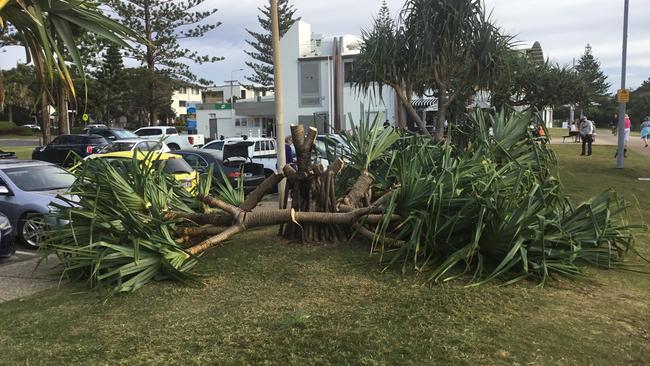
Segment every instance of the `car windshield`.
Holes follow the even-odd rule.
[[[139,136],[157,136],[162,134],[162,133],[161,129],[157,128],[152,128],[154,129],[142,129],[135,132],[136,135]]]
[[[139,136],[132,132],[127,130],[113,130],[111,131],[115,134],[114,135],[121,139],[127,139],[134,138],[138,138]]]
[[[115,142],[111,144],[104,147],[100,152],[101,153],[109,153],[114,152],[129,151],[132,149],[135,144],[134,142]]]
[[[47,166],[33,166],[3,169],[3,171],[14,184],[23,191],[45,191],[63,189],[69,188],[75,180],[74,176],[63,169],[56,166],[45,165]]]

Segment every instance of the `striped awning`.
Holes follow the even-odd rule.
[[[433,111],[437,111],[438,109],[438,102],[437,98],[417,98],[419,99],[415,99],[412,101],[412,105],[416,110]]]

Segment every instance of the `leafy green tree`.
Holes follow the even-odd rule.
[[[5,113],[6,117],[10,122],[14,122],[14,113],[16,109],[29,110],[34,108],[39,89],[38,83],[35,77],[34,67],[23,64],[18,64],[15,68],[3,72],[4,76],[5,97],[4,101]]]
[[[443,1],[435,0],[407,0],[402,10],[398,25],[381,18],[376,18],[372,30],[363,33],[364,46],[355,66],[357,70],[357,87],[367,92],[377,86],[387,85],[392,87],[407,110],[422,132],[428,134],[421,118],[412,107],[409,99],[412,94],[422,95],[434,91],[439,100],[434,140],[442,140],[449,109],[454,106],[464,106],[478,90],[489,89],[499,77],[503,55],[510,47],[510,38],[501,34],[500,29],[493,25],[483,9],[482,0]]]
[[[646,116],[650,116],[650,78],[642,83],[639,87],[631,92],[630,100],[628,104],[627,103],[628,113],[635,124],[643,121]]]
[[[149,116],[149,112],[151,107],[155,108],[162,121],[176,116],[171,109],[171,101],[173,92],[181,85],[171,74],[163,70],[157,70],[152,74],[148,68],[143,67],[125,69],[126,79],[126,92],[124,96],[125,102],[124,108],[131,128],[135,128],[147,123]],[[156,86],[155,93],[151,95],[149,87],[153,82]]]
[[[575,104],[581,97],[580,81],[579,74],[569,67],[553,64],[547,61],[540,63],[529,56],[517,51],[509,51],[502,66],[503,69],[498,78],[491,88],[491,104],[499,110],[505,105],[516,106],[530,106],[540,109],[547,107],[560,107],[567,104]]]
[[[131,50],[127,50],[127,55],[141,62],[151,74],[148,79],[145,101],[152,103],[148,105],[149,121],[152,125],[157,125],[159,106],[156,102],[160,93],[158,89],[167,87],[157,83],[159,76],[163,74],[178,80],[203,85],[210,85],[209,81],[197,78],[190,70],[187,60],[200,64],[222,60],[224,58],[206,55],[200,55],[197,51],[180,46],[179,40],[201,38],[208,32],[218,27],[221,23],[208,19],[218,10],[213,8],[205,10],[198,10],[205,8],[205,0],[187,0],[177,1],[155,0],[110,0],[109,4],[114,8],[121,22],[143,36],[149,42],[143,45],[137,45]]]
[[[257,18],[263,32],[258,32],[247,29],[246,30],[253,39],[245,41],[255,50],[249,51],[243,51],[255,61],[246,61],[246,65],[252,69],[253,74],[245,78],[255,84],[259,89],[265,90],[271,89],[274,84],[274,78],[273,55],[271,35],[271,24],[270,5],[267,5],[263,8],[257,8],[262,13]],[[288,0],[278,0],[278,15],[280,36],[283,36],[295,22],[301,19],[295,16],[296,9],[290,4]]]
[[[607,77],[601,69],[601,63],[593,56],[592,47],[587,43],[584,53],[577,62],[575,69],[578,73],[582,82],[582,95],[578,103],[582,111],[586,112],[594,103],[601,104],[607,99],[611,84],[607,83]]]
[[[117,45],[111,44],[106,50],[100,67],[95,74],[97,81],[97,90],[101,120],[111,123],[115,117],[118,117],[119,113],[124,111],[123,105],[124,103],[124,96],[127,86],[122,55]]]

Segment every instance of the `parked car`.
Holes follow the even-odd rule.
[[[101,148],[96,154],[102,154],[115,152],[130,151],[146,151],[169,152],[171,151],[165,142],[157,141],[153,141],[137,139],[126,139],[124,140],[119,140],[111,143]]]
[[[134,151],[121,151],[102,154],[95,154],[88,158],[94,159],[96,158],[107,159],[115,161],[132,159],[134,156],[139,160],[145,160],[151,166],[158,166],[163,163],[165,173],[172,175],[178,181],[189,191],[193,190],[196,186],[198,182],[198,173],[179,155],[165,153]]]
[[[25,124],[27,125],[23,125],[23,127],[26,127],[36,131],[40,131],[41,130],[40,126],[33,124]]]
[[[12,228],[11,224],[9,220],[5,215],[0,212],[0,259],[10,258],[15,252],[14,242]]]
[[[218,158],[222,159],[225,149],[230,145],[236,145],[246,141],[248,148],[247,156],[252,162],[264,165],[266,176],[277,172],[277,155],[276,142],[274,139],[262,137],[236,137],[220,140],[214,140],[203,146],[201,149],[214,151]],[[320,153],[317,149],[312,157],[313,162],[319,161],[326,169],[330,163]]]
[[[264,166],[258,163],[254,163],[249,160],[247,156],[248,144],[244,142],[239,145],[232,144],[227,146],[225,152],[226,159],[222,159],[214,150],[204,150],[200,149],[182,150],[173,152],[183,157],[193,169],[201,173],[206,173],[211,165],[213,168],[213,179],[222,180],[224,174],[230,182],[235,188],[238,184],[239,180],[243,179],[244,192],[249,192],[255,189],[258,185],[262,183],[266,177]]]
[[[138,135],[137,135],[132,132],[125,129],[118,128],[100,127],[88,127],[83,130],[83,134],[90,135],[98,135],[104,137],[108,141],[114,141],[128,139],[139,139]]]
[[[85,127],[88,129],[104,128],[108,128],[108,126],[104,124],[90,124]]]
[[[185,135],[180,135],[175,127],[158,126],[160,127],[144,127],[135,131],[135,133],[138,137],[143,139],[160,141],[164,139],[164,141],[171,150],[190,149],[196,147],[201,147],[205,142],[204,136],[199,134]]]
[[[249,147],[249,151],[248,155],[252,159],[259,157],[276,157],[277,152],[274,139],[262,137],[233,137],[220,140],[214,140],[203,146],[202,149],[206,149],[215,150],[218,156],[221,156],[223,152],[223,148],[225,144],[231,144],[244,141],[253,142]]]
[[[2,150],[0,150],[0,159],[11,159],[16,158],[16,156],[14,152],[6,152]]]
[[[74,160],[73,152],[83,158],[98,151],[108,143],[104,138],[98,135],[60,135],[53,140],[50,144],[43,146],[36,147],[32,153],[32,159],[45,161],[64,166],[69,166],[73,164]]]
[[[50,203],[55,202],[61,205],[66,205],[65,201],[56,197],[65,194],[76,178],[64,169],[53,164],[41,161],[8,159],[0,161],[0,209],[9,219],[11,225],[14,229],[14,235],[19,241],[31,247],[40,247],[47,225],[56,225],[60,223],[50,221],[46,214],[50,212]]]

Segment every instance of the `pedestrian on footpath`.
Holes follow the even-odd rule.
[[[582,151],[581,156],[587,155],[588,156],[592,156],[592,148],[594,128],[593,122],[589,120],[584,116],[580,118],[580,123],[579,128],[582,144]]]
[[[641,125],[641,137],[645,143],[645,147],[648,147],[648,141],[650,138],[650,116],[646,116],[643,123]]]

